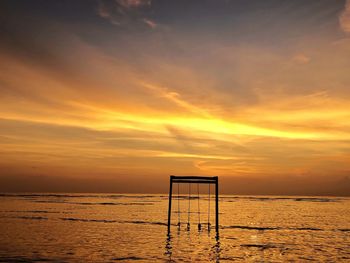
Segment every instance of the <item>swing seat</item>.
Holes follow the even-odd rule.
[[[187,231],[191,230],[190,229],[190,223],[187,223]]]
[[[198,230],[201,231],[201,224],[199,222],[198,226]]]

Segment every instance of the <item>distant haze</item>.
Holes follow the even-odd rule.
[[[350,195],[350,1],[316,0],[283,1],[279,0],[213,0],[203,1],[143,0],[33,1],[1,0],[0,5],[0,192],[32,191],[51,192],[118,192],[167,193],[169,174],[220,176],[220,189],[222,193],[240,194],[317,195]]]

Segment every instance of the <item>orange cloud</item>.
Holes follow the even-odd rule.
[[[309,63],[311,59],[309,58],[311,57],[309,57],[304,54],[298,54],[296,55],[291,59],[295,62],[299,64],[305,64]]]
[[[17,173],[71,175],[82,177],[88,174],[94,177],[129,175],[162,175],[171,173],[234,176],[242,175],[253,178],[269,175],[288,177],[297,174],[305,177],[319,174],[330,177],[346,174],[349,170],[350,151],[349,144],[350,138],[349,47],[348,42],[330,35],[310,40],[309,36],[303,38],[293,47],[280,45],[279,49],[252,43],[246,44],[232,43],[231,39],[215,39],[210,35],[201,36],[200,46],[196,36],[189,35],[177,30],[144,30],[145,24],[152,28],[158,25],[141,11],[147,8],[150,2],[132,1],[116,2],[121,11],[112,8],[103,1],[98,14],[112,23],[124,26],[136,23],[143,24],[142,34],[131,35],[127,29],[120,35],[108,34],[108,41],[101,44],[86,40],[81,36],[66,33],[54,40],[46,38],[47,52],[37,56],[35,51],[18,52],[13,47],[0,47],[0,169]],[[131,19],[129,12],[135,12]]]
[[[344,11],[340,14],[339,19],[340,26],[343,31],[347,33],[349,33],[350,31],[350,1],[348,0],[346,0],[345,7],[344,6]]]

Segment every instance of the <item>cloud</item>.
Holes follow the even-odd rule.
[[[350,0],[347,0],[345,4],[344,11],[340,14],[339,19],[340,26],[343,31],[347,33],[350,33]]]
[[[187,23],[182,12],[176,13],[177,26],[170,21],[162,21],[163,14],[149,1],[100,1],[95,25],[81,23],[81,27],[41,20],[31,30],[23,26],[26,34],[20,35],[18,23],[14,21],[15,26],[4,31],[2,38],[14,40],[7,45],[0,41],[0,129],[0,169],[9,171],[64,175],[72,174],[82,178],[88,174],[117,177],[121,174],[133,176],[146,174],[185,173],[190,174],[264,176],[270,174],[287,177],[293,174],[323,174],[331,177],[349,171],[350,137],[349,47],[347,39],[328,45],[333,36],[327,33],[308,35],[285,45],[281,42],[266,46],[257,33],[247,31],[241,22],[240,32],[254,37],[245,43],[237,42],[237,29],[222,27],[219,31],[234,37],[224,38],[201,20],[200,32],[192,29],[193,15]],[[169,24],[169,30],[159,30],[163,23]],[[129,29],[119,30],[108,23]],[[331,18],[337,21],[337,13]],[[144,30],[148,27],[158,30]],[[34,166],[38,169],[27,169]]]
[[[152,2],[151,0],[115,0],[114,2],[101,0],[98,2],[97,13],[101,18],[108,20],[111,24],[119,26],[126,25],[135,24],[144,24],[153,29],[158,24],[148,17],[148,10],[150,9]]]
[[[309,57],[304,54],[301,53],[296,55],[292,58],[292,61],[298,64],[305,64],[309,63],[311,59],[309,58],[311,57]]]
[[[153,21],[149,19],[145,19],[147,18],[143,19],[144,23],[148,25],[148,26],[152,28],[156,28],[157,27],[157,23],[156,23]]]
[[[139,8],[145,6],[150,6],[151,4],[151,0],[116,0],[116,1],[119,5],[129,9],[135,8]]]
[[[119,25],[121,24],[119,20],[118,22],[118,19],[114,18],[112,14],[105,4],[101,1],[98,6],[97,12],[100,17],[105,19],[109,21],[111,24],[115,25]]]
[[[206,117],[210,116],[208,112],[202,107],[199,107],[183,99],[182,99],[180,94],[174,91],[170,91],[169,89],[165,87],[161,87],[153,84],[145,83],[141,83],[142,86],[148,89],[154,93],[155,95],[166,99],[170,101],[178,106],[187,110],[193,113],[196,113],[202,116]]]

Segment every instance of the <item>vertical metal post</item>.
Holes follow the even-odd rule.
[[[219,230],[219,210],[218,195],[219,195],[218,190],[218,177],[216,177],[215,184],[215,190],[216,198],[215,196],[216,210],[215,208],[216,212],[216,232],[218,236]]]
[[[168,214],[168,235],[170,232],[171,219],[171,215],[172,209],[171,211],[172,203],[172,188],[173,180],[173,176],[170,176],[170,182],[169,193],[169,197]]]

